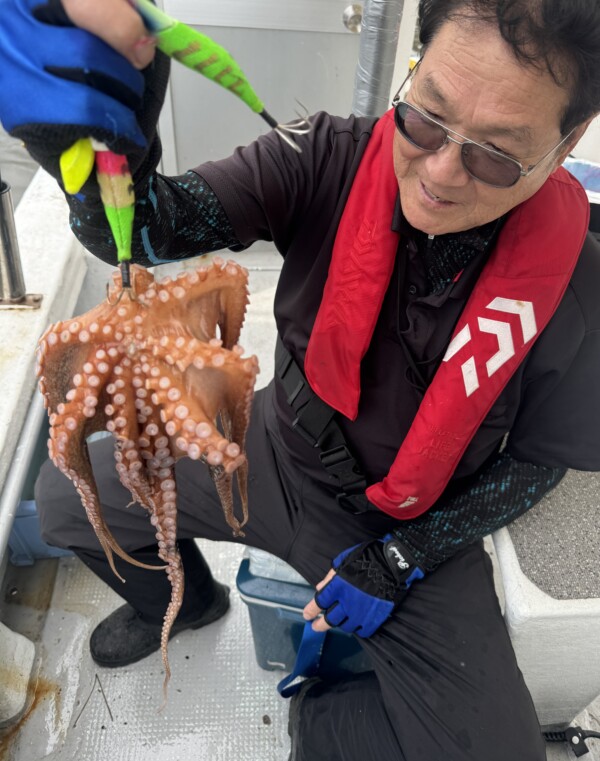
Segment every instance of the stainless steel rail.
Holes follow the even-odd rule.
[[[15,450],[10,468],[0,498],[0,562],[3,557],[7,547],[10,534],[36,446],[45,414],[42,397],[36,390],[33,395],[29,410],[23,426],[21,434]]]
[[[22,271],[14,218],[14,212],[10,190],[10,186],[0,178],[0,308],[39,308],[43,297],[38,294],[27,294]]]

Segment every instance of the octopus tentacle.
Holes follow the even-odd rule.
[[[221,257],[214,257],[212,266],[200,268],[191,272],[183,273],[174,280],[168,277],[159,281],[143,295],[153,302],[153,310],[167,310],[172,318],[188,328],[197,339],[204,342],[216,336],[216,328],[219,326],[226,349],[230,348],[238,341],[248,302],[247,279],[247,270],[231,260],[226,262]]]
[[[145,460],[152,492],[150,499],[151,515],[151,523],[155,528],[159,556],[166,564],[166,572],[172,587],[172,596],[165,615],[161,635],[161,654],[165,670],[164,691],[166,701],[166,690],[171,674],[167,651],[167,647],[171,629],[181,607],[184,589],[184,579],[181,559],[177,546],[177,518],[176,499],[175,460],[170,454],[168,437],[164,435],[159,425],[161,416],[152,411],[140,442]]]
[[[107,525],[101,512],[100,501],[90,461],[86,440],[88,436],[104,427],[101,419],[95,420],[97,406],[92,402],[98,398],[96,388],[85,384],[85,379],[83,375],[75,378],[75,385],[67,394],[67,401],[58,405],[56,412],[51,414],[51,424],[49,446],[49,454],[54,463],[66,476],[72,480],[79,494],[89,520],[116,576],[123,581],[115,566],[112,556],[113,552],[126,561],[134,565],[153,570],[158,567],[141,563],[133,558],[120,547]]]
[[[240,394],[232,382],[227,384],[225,405],[221,410],[221,420],[227,437],[237,442],[243,451],[245,444],[245,434],[249,424],[255,378],[258,371],[258,362],[247,360],[244,365],[244,369],[247,375],[247,385],[244,393]],[[245,525],[248,520],[248,501],[247,480],[248,474],[247,461],[237,466],[236,473],[242,509],[242,517],[241,526]],[[229,471],[226,464],[225,469]]]
[[[220,314],[218,323],[225,348],[231,349],[238,342],[246,311],[249,300],[246,284],[248,271],[229,260],[224,266],[224,270],[238,278],[238,282],[244,282],[244,287],[232,287],[220,290]]]
[[[221,471],[215,472],[213,480],[224,477],[222,475],[231,475],[234,471],[237,480],[242,509],[242,520],[240,520],[234,530],[239,531],[247,522],[249,517],[247,484],[248,470],[247,462],[245,459],[233,472],[227,464]],[[226,437],[233,440],[237,437],[233,427],[231,413],[226,409],[222,409],[220,413],[221,423]],[[239,436],[240,440],[240,445],[236,444],[237,447],[243,447],[245,435],[242,432]],[[215,482],[219,494],[219,488],[217,482]]]
[[[80,317],[50,326],[39,341],[36,372],[50,419],[49,453],[57,466],[74,482],[88,517],[115,573],[113,554],[144,568],[166,570],[172,586],[172,599],[165,615],[161,643],[165,672],[165,692],[170,675],[167,653],[169,633],[180,608],[183,592],[183,570],[177,546],[176,460],[184,456],[206,463],[234,536],[240,536],[248,518],[247,467],[244,446],[258,364],[255,357],[243,358],[243,349],[237,345],[248,301],[247,271],[234,262],[215,258],[212,265],[155,282],[153,274],[134,264],[130,268],[131,288],[123,289],[120,272],[115,271],[107,300]],[[105,524],[85,440],[92,432],[107,429],[115,438],[115,460],[119,478],[134,500],[146,509],[155,528],[161,566],[141,565],[122,550]],[[232,487],[233,473],[237,476],[243,511],[242,522],[234,515]],[[220,417],[223,434],[217,426]]]
[[[227,523],[232,529],[234,538],[246,536],[242,530],[242,525],[236,517],[234,513],[232,482],[232,476],[224,471],[222,467],[209,466],[209,472],[217,491],[224,513]]]
[[[151,513],[152,489],[142,455],[140,444],[145,442],[140,430],[139,417],[146,421],[147,417],[142,414],[142,410],[148,414],[148,407],[145,399],[123,393],[122,389],[115,384],[110,384],[107,389],[111,395],[110,404],[107,411],[114,416],[115,435],[116,440],[115,451],[116,468],[122,483],[131,493],[134,501]],[[136,378],[135,371],[138,366],[134,364],[129,379],[134,389]],[[120,418],[126,422],[116,430],[116,422],[121,423]]]

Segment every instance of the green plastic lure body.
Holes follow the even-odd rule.
[[[207,36],[170,16],[147,0],[131,0],[148,29],[156,35],[158,47],[163,53],[225,88],[240,98],[254,112],[260,115],[294,151],[301,154],[301,149],[294,141],[293,136],[307,134],[311,128],[306,118],[299,114],[300,120],[289,124],[279,124],[268,112],[237,63],[228,51]],[[70,193],[78,193],[94,167],[94,155],[103,204],[116,244],[124,288],[129,288],[129,263],[131,259],[131,243],[135,202],[133,184],[126,157],[114,154],[104,145],[94,144],[87,138],[79,141],[64,152],[61,157],[61,171],[65,188]]]
[[[239,97],[255,112],[259,114],[264,111],[264,105],[248,81],[245,75],[235,60],[227,50],[202,33],[171,17],[156,7],[148,0],[135,0],[136,8],[150,29],[156,34],[158,47],[162,52],[227,89]]]

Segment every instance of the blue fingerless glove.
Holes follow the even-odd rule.
[[[337,574],[315,596],[316,603],[324,610],[324,618],[327,623],[364,638],[370,637],[389,617],[406,596],[413,581],[423,578],[424,574],[404,545],[393,534],[388,534],[383,539],[362,543],[346,550],[335,558],[332,565]]]
[[[0,0],[0,120],[10,134],[22,140],[33,157],[56,178],[61,179],[58,161],[62,152],[80,138],[91,136],[108,145],[111,150],[133,156],[132,172],[143,163],[156,132],[156,125],[168,79],[169,61],[159,53],[154,61],[143,73],[135,69],[126,59],[97,37],[70,24],[59,3],[52,0]]]

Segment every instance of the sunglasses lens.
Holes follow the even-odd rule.
[[[509,158],[491,152],[471,143],[463,143],[461,150],[464,166],[474,178],[486,184],[496,187],[511,187],[520,179],[520,167]]]
[[[512,187],[520,178],[520,168],[518,164],[509,158],[484,149],[476,144],[464,142],[461,149],[462,157],[464,166],[473,178],[490,186],[502,188]],[[448,134],[444,128],[429,119],[407,103],[401,101],[395,109],[395,123],[401,134],[414,146],[424,151],[437,151],[446,143]]]
[[[443,128],[427,119],[418,112],[405,103],[401,103],[396,107],[395,114],[395,118],[396,124],[399,130],[404,137],[418,148],[429,151],[435,151],[441,148],[444,144],[446,140],[446,133]]]

